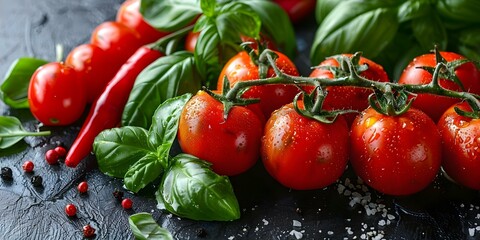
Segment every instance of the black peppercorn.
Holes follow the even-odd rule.
[[[197,237],[202,238],[206,237],[207,235],[207,233],[205,229],[203,228],[198,228],[196,231],[196,233]]]
[[[35,177],[34,175],[31,179],[31,182],[34,187],[41,187],[43,184],[43,178],[40,176],[35,175]]]
[[[123,198],[124,194],[123,192],[116,189],[115,190],[113,193],[113,195],[117,200],[121,201]]]
[[[1,169],[1,173],[0,175],[3,180],[9,180],[7,181],[13,180],[13,174],[11,168],[7,167],[2,167]]]

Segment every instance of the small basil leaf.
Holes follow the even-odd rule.
[[[124,184],[127,189],[135,193],[142,189],[147,185],[152,182],[156,179],[163,173],[164,167],[161,161],[159,161],[158,156],[153,153],[149,153],[141,158],[129,168],[124,177]]]
[[[262,30],[269,36],[270,36],[275,44],[283,53],[292,58],[296,56],[297,42],[296,40],[294,28],[286,12],[277,4],[272,1],[260,0],[248,0],[243,2],[249,5],[258,15],[260,18],[262,26]]]
[[[201,0],[200,3],[201,9],[204,15],[208,16],[209,17],[214,17],[215,13],[215,9],[217,4],[216,5],[216,0]]]
[[[200,6],[199,0],[141,0],[140,11],[146,21],[152,26],[162,31],[168,32],[172,32],[180,29],[192,23],[197,16],[202,13]]]
[[[200,80],[194,66],[193,57],[192,53],[182,51],[177,53],[160,58],[148,66],[140,73],[135,82],[122,114],[122,126],[138,126],[147,129],[150,127],[153,115],[158,106],[163,102],[168,99],[184,93],[192,93],[200,90]]]
[[[160,188],[156,193],[157,202],[162,202],[168,211],[179,216],[195,220],[212,221],[229,221],[237,219],[240,217],[239,205],[228,177],[218,175],[211,170],[208,163],[193,156],[185,154],[180,154],[172,159],[170,168],[164,174]]]
[[[173,240],[171,233],[166,229],[159,226],[153,218],[151,214],[142,212],[143,213],[138,213],[134,214],[129,217],[129,222],[130,228],[134,235],[137,240]]]
[[[439,16],[432,9],[430,13],[424,16],[413,19],[411,24],[413,33],[415,37],[424,51],[427,52],[432,49],[437,45],[439,49],[445,49],[447,46],[447,33],[445,28]]]
[[[261,23],[260,17],[254,12],[250,6],[240,2],[233,1],[221,6],[221,7],[218,11],[218,15],[216,18],[216,26],[220,35],[221,40],[224,42],[231,42],[237,44],[241,34],[250,37],[258,38],[260,33]]]
[[[346,1],[341,3],[326,17],[317,30],[312,46],[310,56],[312,64],[315,65],[324,60],[326,57],[341,53],[362,51],[364,56],[368,58],[374,58],[381,53],[394,37],[399,26],[397,18],[397,7],[398,2],[394,1]]]
[[[20,58],[12,63],[0,88],[0,96],[4,103],[13,108],[27,108],[29,107],[27,95],[29,84],[31,77],[36,70],[41,66],[47,63],[47,61],[41,59],[31,58]]]
[[[178,122],[183,108],[187,101],[191,98],[192,94],[187,93],[180,96],[173,98],[167,100],[159,106],[155,112],[152,120],[152,124],[150,128],[148,133],[150,142],[153,146],[157,146],[157,156],[168,156],[171,147],[176,138],[178,126]]]
[[[437,9],[440,14],[445,18],[454,21],[458,22],[473,23],[480,23],[480,3],[476,0],[438,0],[437,3]]]
[[[123,178],[129,169],[131,165],[135,164],[140,159],[151,152],[155,153],[155,149],[148,141],[148,131],[142,128],[130,126],[119,128],[114,128],[102,131],[95,139],[93,145],[93,152],[95,153],[100,171],[107,175],[114,177]]]
[[[9,116],[0,116],[0,149],[6,149],[14,145],[25,137],[28,136],[43,136],[51,134],[49,131],[37,132],[29,132],[24,129],[20,120],[15,117]]]

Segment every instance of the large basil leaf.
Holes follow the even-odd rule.
[[[41,66],[47,63],[47,61],[41,59],[31,58],[20,58],[12,63],[0,88],[0,96],[4,103],[13,108],[27,108],[29,107],[27,95],[28,93],[28,89],[31,77],[36,70]]]
[[[108,129],[101,132],[95,139],[93,145],[93,152],[95,153],[100,171],[107,175],[114,177],[123,178],[131,166],[150,152],[155,152],[155,148],[148,141],[148,131],[142,128],[131,126],[127,126],[125,127]]]
[[[480,23],[480,5],[478,0],[439,0],[437,3],[437,8],[439,13],[444,17],[451,20],[469,23]]]
[[[144,18],[149,24],[158,29],[162,31],[169,32],[175,31],[180,29],[192,23],[197,16],[202,13],[200,6],[199,0],[141,0],[140,11]]]
[[[157,202],[162,202],[167,210],[179,216],[195,220],[214,221],[228,221],[238,219],[240,216],[239,206],[228,177],[218,175],[211,170],[208,163],[193,156],[184,154],[181,154],[172,159],[171,166],[164,175],[160,188],[156,193]]]
[[[158,159],[158,156],[154,153],[151,152],[141,158],[131,166],[129,168],[124,177],[124,184],[127,189],[131,191],[136,193],[147,185],[152,182],[160,176],[165,168],[164,163]]]
[[[424,51],[427,52],[432,49],[437,45],[439,49],[445,49],[447,45],[447,33],[445,28],[440,18],[437,13],[432,10],[431,9],[429,14],[416,18],[412,20],[412,30],[415,37]]]
[[[150,127],[153,114],[159,105],[166,100],[181,94],[189,92],[193,93],[200,89],[200,81],[193,61],[194,57],[191,53],[184,51],[160,58],[151,64],[140,73],[135,82],[122,114],[122,126],[138,126],[147,129]]]
[[[296,50],[297,48],[296,43],[295,32],[292,24],[288,16],[284,10],[278,5],[271,1],[265,0],[246,0],[244,4],[247,4],[257,13],[260,18],[262,26],[262,31],[265,31],[266,34],[271,37],[273,41],[276,45],[283,53],[292,58],[296,56]]]
[[[323,22],[323,21],[330,12],[340,3],[349,0],[317,0],[316,5],[315,14],[316,22],[319,24]]]
[[[152,120],[152,124],[150,128],[148,133],[150,142],[153,146],[157,146],[157,156],[168,156],[171,147],[176,138],[178,126],[178,122],[183,108],[189,99],[191,98],[192,94],[187,93],[180,96],[173,98],[167,100],[159,106],[155,112]]]
[[[224,5],[220,5],[216,19],[216,24],[220,37],[223,42],[234,42],[238,40],[241,35],[257,38],[258,39],[262,23],[259,16],[253,10],[250,6],[241,2],[232,1]]]
[[[393,38],[397,31],[399,24],[397,19],[398,1],[391,1],[374,0],[370,1],[350,1],[342,2],[328,14],[317,30],[312,47],[310,55],[312,64],[315,65],[322,61],[327,57],[336,54],[362,51],[367,58],[373,58],[380,54]]]
[[[22,125],[19,119],[15,117],[9,116],[0,116],[0,149],[4,149],[8,148],[12,146],[23,139],[24,137],[29,136],[42,136],[49,135],[51,131],[34,132],[30,132],[25,130]]]
[[[142,212],[143,213],[138,213],[134,214],[129,217],[129,224],[132,231],[134,235],[137,240],[173,240],[171,233],[166,229],[159,226],[153,218],[151,214]]]
[[[398,16],[399,22],[405,22],[419,17],[423,17],[431,13],[432,6],[430,2],[429,1],[417,0],[403,0],[403,4],[399,5]]]
[[[471,28],[463,30],[459,33],[460,34],[455,35],[457,43],[456,44],[456,49],[457,47],[459,53],[463,55],[469,59],[477,61],[480,61],[480,27],[476,27],[478,28]]]

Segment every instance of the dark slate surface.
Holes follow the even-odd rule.
[[[48,166],[43,158],[46,151],[60,144],[69,147],[79,129],[80,121],[77,125],[65,128],[40,128],[54,132],[51,136],[39,138],[28,137],[17,146],[22,150],[14,152],[0,152],[0,166],[13,168],[13,181],[0,180],[0,239],[82,239],[81,227],[88,223],[97,229],[96,239],[133,239],[128,226],[128,216],[136,212],[151,212],[159,224],[169,230],[178,239],[393,239],[475,239],[480,237],[480,226],[479,193],[456,186],[441,176],[429,188],[414,196],[395,198],[381,195],[359,183],[350,170],[335,184],[323,190],[309,191],[292,191],[281,186],[269,177],[260,163],[248,172],[240,176],[231,178],[242,210],[242,218],[232,222],[205,222],[182,219],[157,209],[151,192],[145,191],[137,195],[125,194],[133,199],[135,205],[131,211],[124,211],[112,194],[114,190],[122,188],[122,182],[101,174],[96,167],[94,157],[90,156],[78,168],[70,169],[61,164],[57,166]],[[9,1],[1,0],[0,5],[0,73],[3,77],[11,62],[18,57],[31,56],[51,60],[55,60],[55,44],[64,44],[66,53],[73,47],[87,41],[93,28],[103,21],[113,19],[122,0],[84,0],[80,1],[58,0],[23,0]],[[0,114],[18,116],[28,130],[38,129],[38,123],[27,110],[10,109],[0,102]],[[312,23],[297,25],[299,49],[306,53],[313,34]],[[67,203],[75,203],[79,211],[76,217],[70,218],[65,215],[64,208]],[[295,61],[304,74],[308,74],[308,55],[304,54]],[[85,179],[90,185],[89,193],[81,196],[76,190],[76,184]],[[24,174],[20,164],[29,159],[35,163],[35,173]],[[43,176],[44,186],[40,188],[33,187],[30,180],[33,175]],[[206,236],[196,234],[201,229],[205,230]]]

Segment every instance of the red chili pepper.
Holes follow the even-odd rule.
[[[154,61],[163,55],[161,52],[147,45],[139,48],[123,65],[117,73],[107,85],[102,93],[93,104],[83,125],[68,153],[65,160],[65,164],[69,167],[76,167],[92,150],[92,146],[95,138],[101,131],[115,127],[120,122],[122,113],[136,78],[142,70]]]

